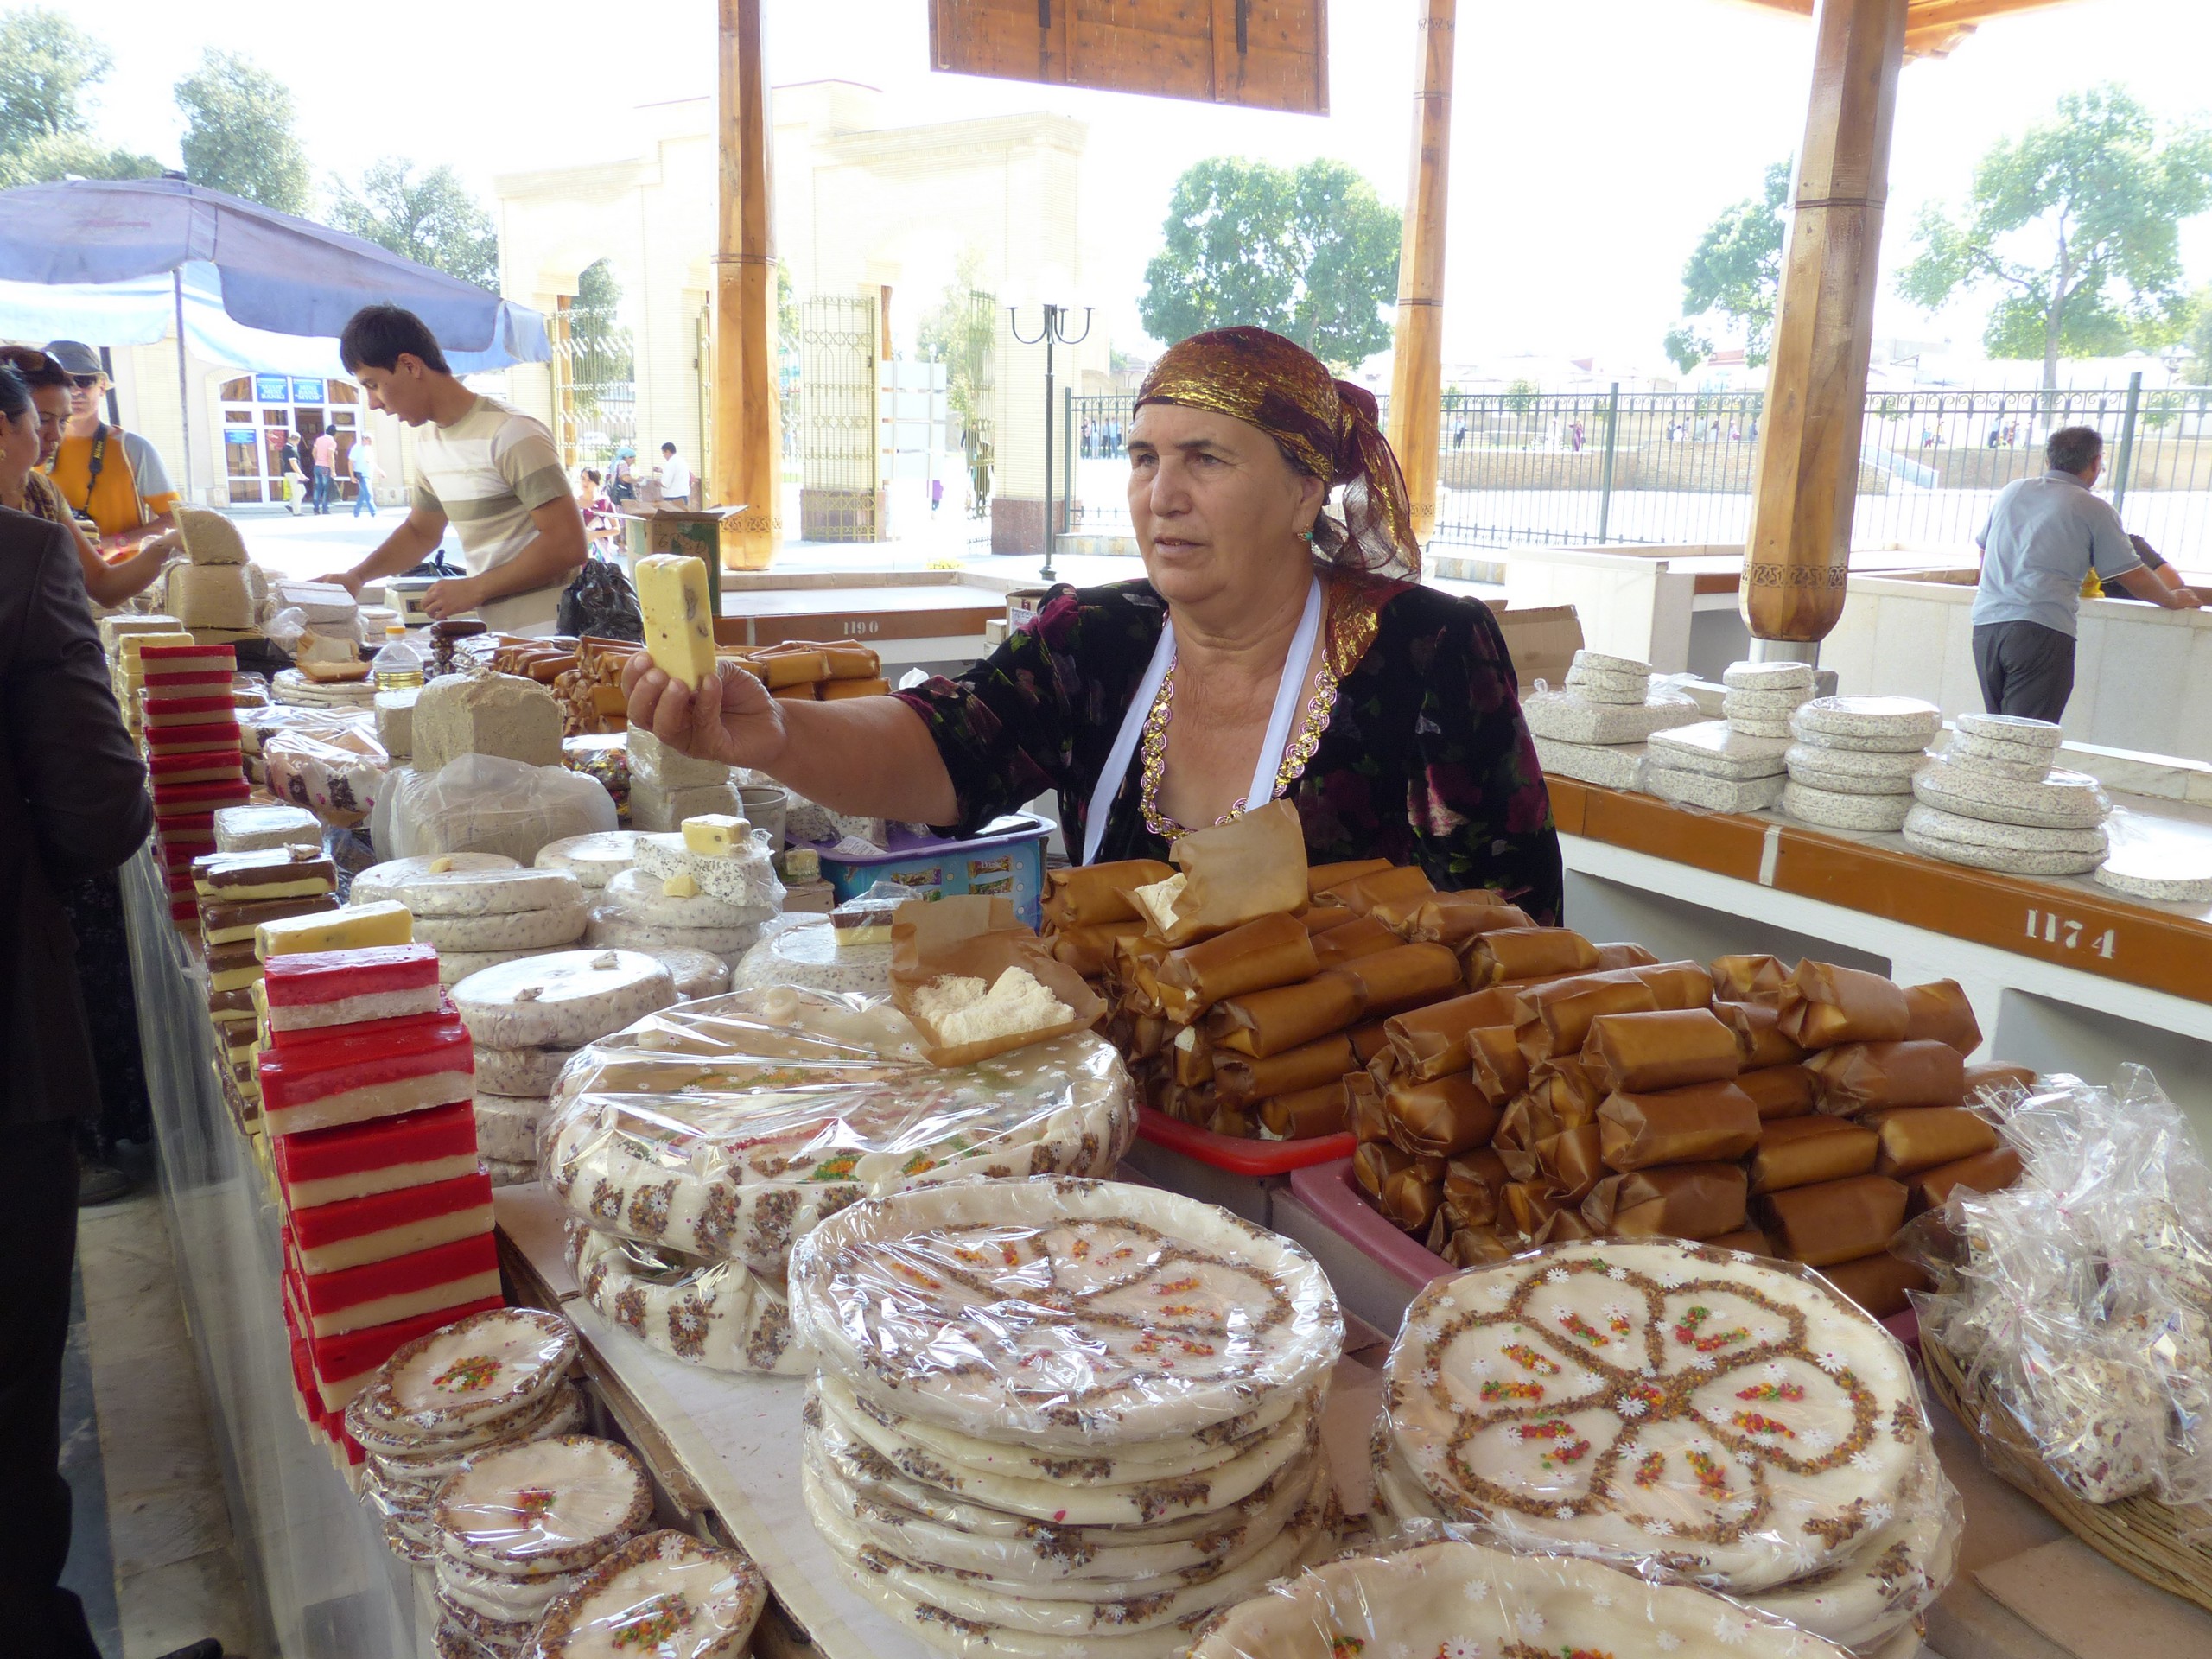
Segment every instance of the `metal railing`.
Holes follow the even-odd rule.
[[[1748,534],[1764,392],[1623,392],[1617,386],[1596,392],[1446,392],[1439,430],[1437,543],[1740,546]],[[2044,471],[2044,441],[2061,426],[2091,425],[2106,438],[2105,491],[2133,531],[2190,569],[2212,569],[2212,387],[2145,390],[2139,373],[2124,386],[2054,391],[1974,389],[1870,392],[1864,419],[1853,539],[1859,548],[1924,547],[1933,552],[1967,553],[1999,492],[2008,483]],[[1064,488],[1069,534],[1128,534],[1126,457],[1115,441],[1132,416],[1129,397],[1071,397],[1065,404]]]

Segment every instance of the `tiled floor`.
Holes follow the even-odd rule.
[[[81,1596],[106,1659],[153,1659],[212,1635],[234,1656],[251,1654],[249,1606],[176,1284],[162,1203],[149,1174],[136,1194],[121,1203],[79,1212],[78,1307],[65,1381],[64,1463],[77,1502],[67,1584]]]

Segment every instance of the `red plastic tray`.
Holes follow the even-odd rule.
[[[1349,1156],[1325,1165],[1300,1168],[1290,1176],[1290,1192],[1330,1229],[1358,1248],[1364,1255],[1414,1288],[1459,1271],[1383,1218],[1357,1185]]]
[[[1155,1109],[1140,1105],[1137,1133],[1141,1138],[1192,1158],[1209,1166],[1236,1174],[1256,1177],[1278,1175],[1338,1160],[1348,1160],[1357,1142],[1350,1132],[1292,1141],[1263,1141],[1221,1135],[1167,1116]]]

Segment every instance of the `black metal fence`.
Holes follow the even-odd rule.
[[[1609,390],[1566,394],[1520,391],[1445,394],[1439,437],[1437,542],[1449,543],[1740,545],[1747,536],[1764,395],[1758,392],[1638,393]],[[1853,541],[1863,548],[1911,547],[1954,555],[1969,548],[1999,491],[2012,480],[2042,472],[2044,441],[2061,426],[2091,425],[2106,438],[2106,490],[2133,531],[2194,569],[2212,567],[2212,388],[2144,389],[2139,374],[2122,387],[2066,391],[1938,390],[1870,392],[1863,423]],[[1069,397],[1063,476],[1071,533],[1128,533],[1127,463],[1120,444],[1132,410],[1128,397]]]

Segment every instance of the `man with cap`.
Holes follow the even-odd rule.
[[[82,342],[64,340],[49,342],[44,350],[71,378],[71,414],[49,474],[73,510],[95,524],[103,546],[129,545],[175,527],[175,507],[181,498],[154,446],[145,438],[105,422],[100,403],[111,383],[97,353]]]

